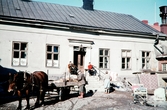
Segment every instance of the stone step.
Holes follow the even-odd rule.
[[[100,83],[99,84],[97,83],[94,84],[88,83],[88,86],[96,87],[100,87],[104,85]]]
[[[97,76],[89,76],[86,78],[88,82],[88,85],[84,86],[86,87],[86,90],[87,92],[91,90],[92,91],[94,92],[99,91],[103,92],[104,90],[103,82],[101,79],[100,82]]]

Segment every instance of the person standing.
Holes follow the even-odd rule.
[[[125,76],[122,81],[124,87],[126,88],[127,87],[127,83],[126,78]]]
[[[68,66],[69,73],[71,73],[72,63],[70,60]]]
[[[77,67],[70,61],[68,65],[68,69],[70,74],[77,74]]]
[[[110,86],[110,82],[112,79],[110,75],[110,73],[109,75],[107,70],[106,73],[104,76],[104,85],[105,93],[109,93]]]
[[[79,92],[80,96],[77,97],[79,98],[83,98],[84,97],[84,93],[86,90],[85,89],[86,79],[83,73],[79,70],[77,71],[78,73],[78,80]]]

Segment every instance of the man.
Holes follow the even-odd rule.
[[[72,62],[70,61],[68,65],[69,72],[71,73]]]
[[[86,79],[83,73],[79,70],[77,71],[78,73],[78,83],[80,96],[77,97],[79,98],[83,98],[84,97],[84,93],[86,90],[85,89]]]
[[[77,75],[77,70],[78,70],[76,66],[70,61],[68,65],[69,73],[75,75]]]

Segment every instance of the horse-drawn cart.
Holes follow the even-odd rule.
[[[8,82],[9,82],[8,88],[8,92],[15,94],[16,92],[19,98],[19,102],[17,110],[22,108],[21,100],[22,102],[22,95],[25,94],[27,102],[26,110],[27,109],[31,108],[30,107],[29,101],[31,93],[38,97],[37,98],[34,106],[36,107],[41,105],[44,104],[44,99],[46,91],[47,92],[56,90],[57,93],[59,97],[59,100],[63,100],[65,97],[69,95],[71,88],[78,87],[78,84],[77,75],[76,75],[72,77],[72,75],[68,75],[68,77],[65,73],[65,77],[61,78],[63,79],[55,80],[48,80],[48,74],[42,71],[36,71],[32,73],[24,72],[25,71],[20,71],[16,73],[12,75],[13,74],[9,74],[9,78]]]
[[[75,80],[71,81],[65,80],[67,81],[59,81],[49,80],[48,88],[53,91],[56,90],[57,94],[58,92],[59,100],[63,100],[67,97],[65,96],[68,96],[71,90],[77,90],[74,88],[78,87],[78,81]]]

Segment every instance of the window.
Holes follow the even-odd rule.
[[[162,71],[167,71],[167,63],[163,63],[162,66]]]
[[[109,56],[110,58],[109,53],[109,49],[99,49],[99,68],[109,69]]]
[[[13,42],[13,46],[12,53],[13,53],[12,60],[12,65],[15,66],[27,66],[27,51],[28,53],[27,43],[25,42]]]
[[[46,45],[46,66],[49,67],[59,67],[59,46],[55,45]]]
[[[150,57],[150,52],[144,51],[142,51],[142,69],[149,69],[149,65]]]
[[[122,50],[122,69],[127,69],[125,70],[131,69],[131,51],[129,50]]]

